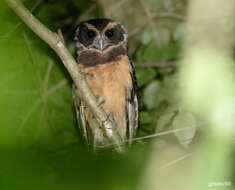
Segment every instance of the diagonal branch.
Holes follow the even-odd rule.
[[[116,150],[121,151],[120,143],[121,139],[114,129],[114,124],[109,120],[107,115],[103,109],[99,105],[96,100],[96,99],[89,86],[84,75],[77,65],[77,64],[73,57],[67,49],[57,34],[51,31],[46,27],[37,19],[33,16],[29,10],[27,10],[21,2],[16,0],[4,0],[26,24],[43,40],[55,51],[62,61],[64,65],[68,71],[71,77],[79,90],[79,94],[78,95],[86,104],[89,107],[96,118],[99,121],[103,124],[102,126],[108,138],[118,147]]]

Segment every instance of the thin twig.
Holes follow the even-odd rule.
[[[43,0],[37,0],[35,4],[34,4],[30,10],[32,12],[41,4]]]
[[[92,4],[88,9],[77,18],[73,25],[74,26],[76,26],[84,19],[91,13],[95,10],[99,2],[98,0]]]
[[[153,36],[156,42],[161,41],[162,41],[161,37],[160,39],[158,33],[160,32],[156,30],[158,29],[156,29],[154,20],[152,18],[153,13],[150,11],[148,7],[147,7],[145,2],[142,1],[144,0],[139,0],[141,5],[142,6],[146,16],[149,24],[152,30],[154,35]]]
[[[194,129],[196,127],[183,127],[185,128],[180,128],[167,131],[165,131],[154,134],[141,137],[134,138],[133,141],[138,141],[151,138],[162,136],[167,135],[172,133],[176,133],[177,132],[186,130],[190,129]]]
[[[60,38],[64,45],[66,45],[63,35],[62,30],[59,28],[57,31]]]
[[[139,141],[148,139],[157,137],[166,135],[182,131],[189,129],[192,129],[196,127],[183,127],[185,128],[180,128],[167,131],[160,132],[158,133],[145,136],[134,138],[133,137],[132,141]],[[100,148],[107,148],[112,146],[115,144],[106,144],[108,145],[100,146],[98,147]],[[121,145],[125,145],[125,143],[129,143],[130,141],[131,140],[127,140],[123,141]]]
[[[109,119],[103,108],[99,106],[99,104],[96,100],[96,98],[89,86],[83,73],[77,64],[73,57],[63,43],[60,38],[57,34],[51,31],[46,27],[37,19],[33,16],[29,10],[27,10],[21,2],[16,0],[5,0],[6,2],[25,23],[43,40],[55,51],[62,61],[65,66],[78,89],[78,95],[86,104],[90,109],[98,121],[102,124],[101,126],[109,139],[116,145],[116,150],[121,151],[122,149],[120,145],[121,139],[115,129],[114,123]]]
[[[107,17],[111,17],[116,13],[118,9],[120,9],[123,4],[127,2],[127,0],[122,0],[118,1],[115,1],[118,3],[115,4],[107,10],[106,15]]]
[[[174,13],[168,12],[163,12],[165,13],[151,14],[151,16],[148,21],[149,22],[147,22],[140,26],[135,28],[136,29],[134,29],[129,33],[129,37],[133,37],[135,35],[146,28],[146,26],[148,26],[150,21],[156,19],[173,19],[181,21],[185,21],[186,19],[186,17],[185,16]]]
[[[96,0],[96,2],[95,2],[83,13],[77,18],[68,32],[67,32],[68,34],[73,33],[78,24],[84,20],[88,15],[89,17],[89,14],[93,12],[96,8],[97,7],[100,0]]]
[[[102,6],[105,18],[108,18],[107,9],[105,8],[106,6],[105,5],[105,1],[103,0],[98,0],[99,4]]]
[[[166,164],[159,168],[163,169],[173,165],[179,162],[180,161],[181,161],[187,158],[193,154],[191,153],[187,153],[189,154],[186,154],[170,162]]]

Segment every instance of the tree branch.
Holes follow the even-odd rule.
[[[51,31],[46,27],[37,19],[33,16],[29,10],[27,10],[21,2],[16,0],[4,0],[26,24],[43,40],[55,51],[62,61],[64,65],[68,71],[71,77],[79,90],[78,96],[82,99],[91,110],[94,115],[99,122],[102,123],[102,126],[108,138],[118,147],[117,150],[120,151],[122,150],[120,145],[121,139],[114,129],[114,124],[109,120],[107,115],[103,109],[98,104],[94,95],[89,86],[83,73],[82,73],[73,57],[67,49],[62,41],[59,36],[55,33]]]
[[[165,12],[161,13],[151,13],[149,18],[148,18],[147,22],[146,22],[142,25],[133,29],[134,30],[130,31],[129,37],[131,38],[132,37],[146,28],[152,20],[158,19],[162,18],[160,19],[172,19],[182,21],[186,21],[186,17],[185,16],[170,12]]]

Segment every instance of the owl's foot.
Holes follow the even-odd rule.
[[[103,100],[100,100],[100,97],[97,93],[96,95],[96,101],[98,102],[98,106],[102,106],[105,102],[104,98]]]
[[[114,128],[117,128],[117,123],[115,121],[112,113],[111,112],[108,116],[109,120],[112,121],[113,125],[114,123]]]

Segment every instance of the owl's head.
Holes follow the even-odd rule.
[[[93,50],[97,51],[102,52],[109,49],[110,48],[116,47],[122,45],[126,45],[128,36],[127,31],[123,25],[112,20],[108,19],[92,19],[92,20],[81,22],[76,31],[75,37],[76,47],[78,50]]]

